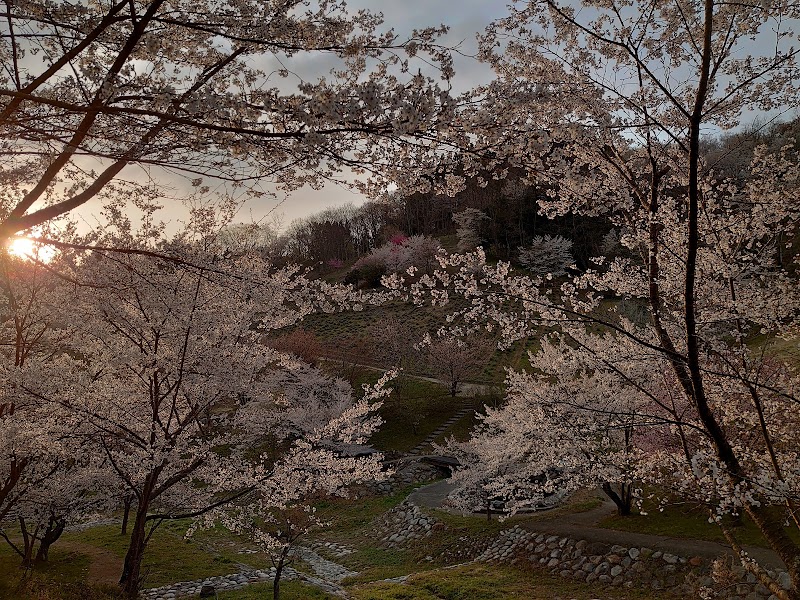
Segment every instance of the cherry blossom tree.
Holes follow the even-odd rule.
[[[36,263],[5,254],[1,257],[0,280],[3,305],[0,327],[0,376],[3,382],[0,394],[0,523],[17,522],[22,542],[15,542],[7,530],[0,526],[0,535],[20,557],[25,568],[47,560],[50,546],[58,540],[68,520],[80,519],[93,510],[100,510],[109,506],[102,495],[87,498],[86,490],[97,489],[106,483],[98,462],[72,434],[81,420],[57,404],[25,394],[22,390],[28,382],[51,379],[60,354],[76,350],[72,344],[75,331],[60,306],[69,290],[62,281]]]
[[[17,378],[16,394],[65,413],[63,439],[77,442],[96,467],[121,485],[104,485],[120,502],[119,486],[136,499],[129,544],[120,583],[126,595],[135,595],[141,582],[141,564],[147,544],[155,529],[165,520],[198,516],[252,492],[259,485],[293,488],[283,475],[330,465],[367,478],[374,470],[356,469],[345,456],[342,468],[334,450],[321,451],[311,444],[325,431],[332,435],[335,422],[344,431],[347,414],[358,422],[373,423],[343,398],[342,386],[294,366],[290,369],[287,356],[257,342],[263,332],[288,326],[313,310],[329,310],[352,304],[351,292],[297,276],[295,270],[271,270],[259,257],[247,256],[223,259],[177,240],[148,250],[148,246],[125,252],[96,250],[60,271],[60,279],[69,278],[71,291],[58,300],[60,322],[70,323],[70,340],[80,340],[75,352],[59,352],[46,360],[47,376]],[[236,421],[241,404],[263,399],[262,412],[282,413],[284,417],[251,421],[263,425],[244,436]],[[275,374],[290,370],[295,374],[293,385],[304,398],[324,395],[330,401],[319,403],[316,418],[307,414],[308,405],[286,404],[288,382]],[[254,465],[249,451],[255,446],[254,432],[259,430],[272,473]],[[285,444],[288,418],[307,425]],[[145,255],[179,251],[181,255],[165,261]],[[44,430],[42,444],[54,442]],[[336,394],[316,388],[335,387]],[[280,457],[280,470],[272,468]]]
[[[478,209],[470,207],[453,214],[453,220],[459,227],[457,231],[458,241],[458,250],[462,252],[466,252],[474,250],[483,240],[480,234],[482,223],[488,219],[486,213]]]
[[[222,228],[217,235],[217,242],[222,248],[223,252],[233,255],[239,255],[253,253],[257,253],[269,258],[274,252],[278,238],[279,223],[274,222],[269,224],[263,223],[240,223],[232,224]]]
[[[97,199],[119,198],[140,209],[167,194],[160,180],[177,175],[191,181],[198,196],[205,192],[208,177],[237,195],[246,181],[248,194],[270,193],[261,183],[268,181],[287,191],[337,177],[346,166],[374,173],[394,165],[396,156],[426,151],[412,136],[447,126],[455,107],[448,90],[453,65],[448,51],[435,43],[446,27],[418,29],[402,39],[391,30],[380,32],[381,17],[365,11],[348,13],[343,2],[324,0],[271,1],[241,0],[221,6],[215,1],[144,0],[85,3],[26,0],[3,5],[1,54],[7,67],[0,76],[0,117],[3,155],[2,238],[37,226]],[[316,55],[336,66],[327,77],[303,77],[302,68]],[[445,83],[419,74],[411,76],[409,63],[419,56]]]
[[[442,250],[441,246],[438,241],[422,234],[409,237],[400,237],[374,249],[354,263],[349,278],[356,283],[363,278],[369,283],[377,282],[383,274],[405,271],[412,267],[415,272],[420,271],[428,273],[435,267],[436,257]]]
[[[378,364],[404,370],[413,370],[416,354],[412,341],[419,338],[419,334],[406,320],[390,315],[374,323],[367,329],[365,337],[369,348],[369,357]]]
[[[279,454],[265,452],[252,465],[253,491],[240,501],[207,514],[203,522],[210,524],[219,521],[230,530],[247,536],[268,553],[276,570],[273,582],[273,599],[279,600],[281,573],[289,561],[291,548],[303,535],[325,524],[316,515],[311,500],[333,495],[346,496],[348,485],[381,480],[387,475],[382,470],[381,455],[376,453],[359,456],[351,450],[364,444],[382,422],[375,413],[381,404],[379,400],[390,392],[385,386],[396,374],[390,371],[373,386],[365,386],[363,398],[354,403],[351,387],[342,380],[330,377],[318,369],[288,358],[270,372],[269,383],[272,395],[250,401],[237,414],[233,422],[245,442],[257,443],[263,439],[265,431],[269,431],[286,450]]]
[[[519,262],[536,275],[550,275],[556,277],[564,276],[567,268],[574,263],[571,251],[573,242],[559,235],[551,236],[545,235],[543,236],[535,236],[529,245],[519,249]]]
[[[618,404],[606,409],[607,392],[596,377],[612,373],[634,419],[633,453],[638,439],[642,447],[634,475],[707,507],[748,571],[780,598],[800,597],[800,547],[787,534],[784,521],[797,528],[798,472],[796,436],[797,371],[772,350],[774,341],[796,335],[799,315],[795,249],[784,244],[798,235],[800,167],[793,147],[756,150],[745,172],[727,178],[702,154],[700,140],[705,131],[734,129],[751,110],[784,111],[797,104],[799,8],[791,3],[754,4],[641,2],[587,2],[582,11],[556,0],[516,2],[509,17],[492,25],[483,39],[483,54],[499,74],[497,80],[480,90],[486,100],[469,116],[478,148],[493,148],[472,166],[483,170],[490,161],[523,169],[551,193],[540,205],[547,214],[579,213],[606,217],[618,231],[628,256],[594,260],[590,269],[557,287],[543,278],[515,276],[507,264],[486,265],[482,253],[450,258],[441,274],[418,282],[403,294],[444,303],[454,293],[471,298],[473,304],[451,316],[462,327],[500,327],[507,342],[535,333],[540,325],[557,329],[555,342],[572,361],[567,370],[551,357],[543,372],[555,372],[557,381],[537,380],[550,388],[532,396],[533,414],[554,402],[610,423],[619,418]],[[723,515],[746,513],[785,564],[792,586],[785,590],[772,574],[745,554]],[[631,300],[648,307],[649,323],[635,325],[617,316],[607,301]],[[595,402],[576,405],[559,390],[569,375],[596,393]],[[630,372],[633,362],[648,365],[649,382]],[[588,351],[577,355],[568,350],[584,345]]]
[[[316,365],[325,352],[325,347],[321,340],[315,335],[313,331],[307,330],[301,327],[297,327],[286,333],[282,333],[274,337],[262,339],[262,343],[282,352],[294,355],[309,364]]]
[[[200,273],[192,273],[172,265],[134,258],[127,261],[95,255],[84,262],[76,275],[83,284],[72,297],[82,343],[80,356],[65,358],[52,379],[43,383],[28,382],[22,390],[28,395],[73,411],[83,423],[75,433],[94,443],[96,452],[137,501],[121,582],[124,592],[134,596],[140,583],[140,566],[147,542],[160,521],[180,515],[190,516],[214,503],[214,495],[234,494],[239,483],[220,477],[222,458],[213,448],[228,441],[224,432],[218,433],[214,424],[200,420],[205,410],[252,390],[255,373],[264,360],[260,345],[242,345],[251,323],[246,306],[236,301],[235,290],[215,284]],[[203,480],[217,484],[203,488],[196,485]],[[225,316],[225,323],[215,323],[214,316]]]
[[[476,375],[485,367],[492,349],[491,344],[484,338],[473,336],[462,338],[443,335],[432,336],[428,334],[419,345],[419,349],[423,362],[432,374],[445,382],[451,396],[455,397],[468,377]]]
[[[560,501],[565,495],[590,486],[599,487],[617,505],[618,514],[624,516],[631,513],[636,485],[640,485],[643,461],[649,461],[648,453],[666,448],[669,440],[663,436],[653,440],[658,430],[680,418],[678,411],[668,411],[651,402],[645,392],[659,394],[664,382],[658,375],[659,357],[651,352],[645,353],[635,344],[608,336],[590,335],[576,327],[567,335],[543,339],[541,349],[531,356],[531,370],[527,372],[509,372],[506,402],[499,408],[487,408],[478,428],[467,442],[451,442],[447,451],[454,452],[463,466],[453,477],[458,489],[451,499],[465,508],[473,508],[478,497],[501,498],[510,514],[522,509],[537,509]],[[604,358],[602,362],[594,358],[602,351]]]

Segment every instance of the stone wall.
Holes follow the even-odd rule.
[[[392,476],[381,482],[367,483],[365,493],[360,495],[390,495],[409,485],[417,483],[425,483],[438,479],[442,477],[442,472],[434,466],[416,461],[411,461],[398,468]]]
[[[698,556],[686,557],[663,552],[644,547],[627,547],[534,532],[516,526],[505,530],[493,538],[462,536],[457,544],[428,559],[449,563],[488,562],[512,564],[546,570],[552,574],[585,582],[624,588],[649,589],[678,598],[698,598],[726,600],[778,600],[767,589],[739,566],[728,566],[725,581],[711,577],[712,563]],[[376,525],[377,534],[387,547],[400,547],[428,536],[445,526],[410,502],[404,502],[385,514]],[[781,572],[772,574],[788,589],[790,582],[786,574]]]
[[[621,587],[658,590],[683,598],[716,598],[728,600],[778,600],[767,589],[739,567],[732,569],[734,579],[723,584],[711,578],[711,564],[699,557],[683,557],[642,547],[626,547],[531,532],[517,526],[501,532],[475,560],[486,562],[527,563],[566,578]],[[785,574],[775,573],[776,578],[787,587],[790,583]]]
[[[376,532],[380,539],[389,547],[399,547],[412,540],[429,537],[437,523],[436,519],[425,514],[414,504],[405,501],[384,514],[377,526]]]

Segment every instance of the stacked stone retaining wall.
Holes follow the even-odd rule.
[[[684,557],[658,551],[645,547],[625,547],[532,532],[517,526],[500,533],[475,560],[485,562],[527,563],[565,578],[580,580],[590,584],[595,583],[631,588],[635,587],[660,591],[682,598],[714,598],[729,600],[778,600],[768,589],[740,567],[730,567],[731,579],[722,583],[711,578],[711,563],[700,557]],[[784,572],[771,573],[786,590],[790,587],[790,581]]]

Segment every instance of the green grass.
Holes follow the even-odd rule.
[[[267,556],[262,553],[240,554],[239,549],[254,548],[249,542],[219,527],[197,532],[191,540],[183,538],[189,521],[167,521],[157,529],[147,546],[141,572],[145,575],[143,587],[158,587],[180,581],[196,580],[211,576],[232,574],[239,570],[239,563],[262,569],[270,564]],[[117,525],[103,525],[76,532],[68,532],[52,547],[50,561],[37,567],[32,573],[34,579],[46,587],[72,586],[77,590],[75,598],[82,598],[91,559],[86,553],[94,550],[114,556],[115,568],[112,580],[119,576],[123,559],[127,550],[129,537],[121,535]],[[16,585],[19,558],[4,543],[0,548],[0,598],[16,598],[8,591]],[[73,592],[63,591],[53,593],[69,595]],[[112,585],[109,590],[116,591],[116,587]]]
[[[470,399],[452,398],[440,385],[430,382],[404,378],[393,395],[386,399],[379,412],[385,422],[380,429],[371,439],[371,443],[377,448],[383,451],[407,452],[412,449],[465,406],[473,406],[474,402]]]
[[[17,588],[22,571],[18,570],[19,560],[6,544],[0,545],[0,599],[95,600],[118,597],[119,589],[114,585],[97,586],[86,583],[91,557],[69,547],[97,549],[117,557],[120,566],[127,549],[128,537],[120,535],[118,525],[97,526],[83,531],[66,533],[52,549],[50,561],[37,567],[31,574],[31,581],[25,589]],[[188,521],[177,521],[163,523],[155,532],[148,545],[143,563],[142,571],[146,576],[143,587],[157,587],[178,582],[238,572],[240,563],[261,568],[269,565],[269,559],[261,553],[239,554],[238,549],[253,547],[248,542],[219,527],[197,533],[189,541],[183,538]],[[288,582],[282,588],[282,598],[326,600],[332,597],[298,582]],[[268,590],[271,598],[271,586],[253,586],[256,591],[243,591],[223,598],[265,598]],[[381,511],[384,505],[401,500],[381,498],[374,510]],[[343,527],[355,527],[361,523],[344,520]],[[340,511],[343,516],[349,511]]]
[[[602,528],[679,538],[706,540],[728,545],[718,525],[708,522],[708,513],[704,510],[684,504],[667,505],[662,512],[656,506],[645,503],[644,507],[646,515],[635,514],[625,517],[614,515],[606,518],[598,524]],[[744,516],[739,524],[730,526],[738,542],[747,545],[769,547],[756,526],[748,517]],[[785,528],[786,533],[796,542],[800,544],[800,535],[796,528]]]
[[[438,398],[447,394],[446,388],[442,384],[401,375],[391,384],[395,391],[396,396],[401,399],[428,398]]]
[[[338,600],[338,597],[326,593],[316,588],[299,581],[282,581],[280,587],[280,596],[281,600]],[[250,585],[238,590],[219,592],[218,596],[219,600],[272,600],[272,583],[259,583]]]
[[[757,351],[764,346],[766,347],[766,354],[777,358],[788,363],[791,367],[800,368],[800,338],[795,336],[787,339],[778,338],[761,334],[751,336],[747,341],[747,345],[751,350]]]
[[[415,552],[408,550],[385,548],[373,546],[362,546],[355,552],[341,561],[350,568],[358,572],[358,575],[345,579],[344,584],[351,585],[402,576],[412,573],[435,568],[435,564],[421,564]]]
[[[270,564],[265,554],[239,554],[237,550],[254,547],[246,540],[238,537],[219,527],[206,531],[199,531],[190,540],[184,537],[189,521],[165,521],[156,531],[147,546],[141,571],[145,574],[144,587],[158,587],[171,583],[233,573],[239,570],[237,562],[259,568]],[[107,550],[122,559],[127,551],[128,537],[120,535],[118,526],[107,525],[95,527],[79,532],[65,534],[59,544],[69,545],[72,541]]]
[[[494,565],[475,564],[453,569],[431,571],[413,575],[404,584],[388,583],[377,583],[354,586],[348,590],[354,600],[501,600],[523,599],[527,600],[569,598],[585,600],[592,599],[639,600],[651,599],[656,600],[667,597],[654,591],[623,590],[595,584],[590,585],[571,581],[534,570]]]
[[[82,582],[49,582],[34,578],[22,582],[19,586],[7,587],[0,586],[0,600],[124,600],[120,589],[116,586],[108,585],[93,585]]]
[[[372,326],[389,318],[397,319],[410,327],[411,331],[420,338],[427,331],[435,330],[445,324],[445,315],[449,312],[440,307],[420,307],[397,301],[379,307],[367,306],[361,311],[350,311],[337,313],[313,314],[305,317],[302,324],[304,328],[312,331],[324,341],[335,342],[336,347],[345,350],[350,349],[358,338]]]
[[[65,598],[80,596],[85,590],[68,590],[77,582],[82,582],[88,571],[90,560],[86,555],[54,546],[50,552],[49,561],[39,566],[34,570],[27,573],[30,580],[24,589],[18,587],[25,572],[20,567],[20,557],[3,541],[0,547],[0,599],[36,597],[41,590],[49,588],[60,589]],[[52,598],[58,597],[53,594]]]
[[[408,486],[391,495],[385,496],[372,496],[355,500],[343,498],[332,498],[315,502],[316,515],[324,521],[328,522],[328,526],[322,531],[308,535],[310,540],[321,538],[332,541],[340,541],[349,545],[363,533],[367,539],[372,539],[371,528],[374,519],[396,506],[406,498],[415,486]]]
[[[129,537],[120,534],[119,526],[113,525],[103,525],[76,532],[65,532],[54,548],[65,543],[68,544],[73,541],[76,541],[108,550],[123,559],[127,549]],[[152,546],[148,546],[148,551],[151,547]]]
[[[357,576],[346,579],[344,583],[350,586],[427,571],[445,566],[448,562],[438,558],[448,551],[459,547],[465,535],[472,539],[483,538],[487,543],[492,536],[509,527],[509,522],[501,523],[495,518],[490,523],[481,518],[461,517],[441,511],[427,511],[447,526],[435,534],[419,543],[412,543],[402,548],[389,548],[382,545],[371,533],[371,529],[363,530],[362,536],[358,538],[357,551],[339,560],[349,568],[358,572]]]
[[[531,523],[544,520],[552,520],[564,515],[586,512],[602,505],[603,500],[588,492],[578,492],[557,508],[536,513],[523,513],[507,519],[501,520],[495,516],[489,521],[485,519],[485,514],[481,516],[476,514],[465,516],[439,510],[426,510],[446,525],[447,529],[439,537],[443,537],[443,544],[446,545],[452,541],[446,536],[451,536],[456,539],[463,536],[476,537],[491,537],[506,529],[518,524],[524,528],[526,523]]]

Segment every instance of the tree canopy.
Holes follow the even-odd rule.
[[[207,178],[227,185],[225,194],[244,189],[250,194],[265,194],[265,181],[290,191],[304,185],[316,186],[350,168],[378,176],[394,165],[394,157],[422,147],[408,135],[434,130],[452,119],[453,104],[447,82],[453,71],[449,52],[435,43],[443,28],[425,28],[402,40],[392,30],[380,31],[381,18],[365,11],[350,14],[342,2],[323,0],[199,2],[176,0],[124,0],[104,2],[55,2],[27,0],[3,5],[0,51],[5,66],[0,73],[0,115],[3,189],[1,198],[3,237],[39,226],[92,200],[124,197],[126,202],[141,209],[164,200],[163,180],[179,175],[191,183],[194,194],[203,195]],[[292,70],[295,62],[313,55],[330,55],[336,66],[329,75],[309,82]],[[421,74],[411,75],[408,61],[419,55],[438,67],[444,86]]]

